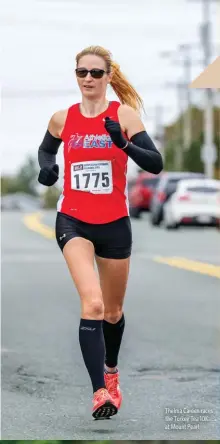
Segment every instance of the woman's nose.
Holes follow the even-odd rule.
[[[88,80],[88,79],[91,80],[92,78],[91,74],[92,73],[88,72],[85,78]]]

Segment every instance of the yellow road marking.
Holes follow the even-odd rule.
[[[43,216],[43,214],[39,213],[31,213],[33,214],[28,214],[24,216],[23,220],[25,225],[31,230],[37,232],[45,237],[50,239],[54,239],[55,237],[55,231],[53,228],[41,223],[41,220]]]
[[[188,258],[176,257],[165,257],[157,256],[152,258],[156,262],[165,264],[170,266],[175,267],[186,270],[215,277],[220,279],[220,266],[215,265],[187,259]],[[55,230],[51,227],[42,223],[41,220],[43,218],[43,214],[39,212],[40,213],[34,213],[25,215],[23,219],[25,225],[31,230],[37,232],[47,238],[51,239],[55,239]]]
[[[165,264],[170,266],[175,267],[182,269],[207,275],[218,278],[220,279],[220,266],[215,265],[187,259],[186,258],[178,257],[162,257],[158,256],[153,258],[154,261]]]

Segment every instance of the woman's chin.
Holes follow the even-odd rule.
[[[89,89],[90,88],[83,88],[82,93],[84,94],[82,95],[88,96],[86,95],[91,96],[95,96],[95,92],[93,88]]]
[[[86,91],[85,93],[85,91],[82,93],[83,97],[88,98],[86,99],[96,100],[100,97],[94,92]]]

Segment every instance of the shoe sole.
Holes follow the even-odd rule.
[[[118,411],[117,407],[109,401],[106,401],[105,404],[104,404],[96,409],[92,414],[92,416],[96,419],[110,418],[110,417],[115,415]]]

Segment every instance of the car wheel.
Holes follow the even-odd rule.
[[[168,218],[166,214],[165,213],[164,221],[163,225],[166,230],[174,230],[178,228],[179,228],[180,224],[174,220],[173,220],[172,216],[170,219],[170,215]]]
[[[151,219],[151,224],[154,226],[159,226],[161,222],[161,220],[157,217],[152,216]]]
[[[160,210],[159,214],[157,213],[155,214],[151,213],[151,224],[154,226],[160,226],[161,223],[163,219],[163,214]]]
[[[138,219],[139,217],[140,219],[141,212],[139,208],[137,208],[131,207],[129,211],[130,213],[130,217]]]
[[[171,224],[165,224],[165,228],[168,230],[174,230],[179,228],[179,224],[175,223]]]

